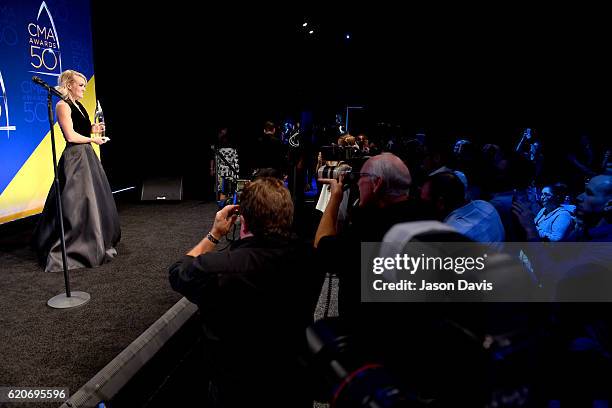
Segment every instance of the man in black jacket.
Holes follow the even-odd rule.
[[[283,144],[277,135],[276,127],[273,122],[268,121],[264,125],[263,132],[255,139],[247,143],[246,157],[250,170],[249,177],[260,174],[261,170],[265,168],[268,172],[273,168],[272,176],[282,179],[288,174],[287,157],[287,146]]]
[[[172,288],[199,306],[204,329],[206,368],[210,372],[209,403],[214,407],[277,406],[290,407],[312,406],[312,400],[308,398],[302,370],[297,359],[305,344],[305,329],[311,322],[324,276],[313,268],[311,249],[291,239],[290,234],[293,216],[293,207],[289,192],[279,179],[264,177],[247,184],[242,193],[240,206],[229,205],[217,212],[211,232],[169,270]],[[214,252],[214,247],[236,221],[238,207],[241,221],[240,239],[232,244],[228,251]]]
[[[358,311],[361,307],[360,300],[360,258],[359,254],[361,242],[381,242],[386,232],[397,223],[419,220],[421,215],[418,205],[408,194],[412,180],[410,171],[400,158],[390,153],[385,153],[368,159],[362,166],[361,172],[356,174],[359,191],[359,207],[353,211],[351,223],[346,231],[338,235],[337,226],[338,213],[343,193],[343,184],[337,180],[322,180],[331,185],[331,197],[322,217],[315,235],[314,245],[323,264],[339,274],[339,291],[338,298],[340,315],[348,319],[356,319],[358,323],[361,318]]]

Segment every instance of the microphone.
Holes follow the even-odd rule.
[[[65,100],[65,96],[63,95],[57,90],[53,87],[48,84],[40,78],[36,76],[33,76],[32,79],[33,82],[47,89],[49,92],[63,100]]]
[[[40,85],[45,86],[49,86],[42,79],[36,76],[33,76],[32,79],[32,81]]]

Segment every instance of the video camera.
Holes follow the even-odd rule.
[[[321,146],[321,157],[324,162],[337,162],[337,165],[325,165],[320,167],[317,172],[317,179],[334,179],[339,180],[342,175],[344,177],[343,181],[345,185],[353,184],[358,181],[358,173],[363,165],[370,157],[359,150],[352,147],[346,147],[334,145],[330,146]]]
[[[363,157],[364,155],[362,151],[358,148],[354,146],[349,146],[330,145],[326,146],[321,146],[320,150],[323,161],[349,161],[355,158]]]

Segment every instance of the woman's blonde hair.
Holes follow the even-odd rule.
[[[60,75],[58,79],[58,85],[56,88],[60,93],[66,97],[72,97],[72,96],[68,88],[68,85],[75,82],[75,77],[82,77],[87,83],[87,79],[82,73],[72,70],[64,70]]]

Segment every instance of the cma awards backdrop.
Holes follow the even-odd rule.
[[[63,70],[72,69],[83,73],[88,80],[87,89],[82,102],[92,119],[96,102],[93,59],[90,4],[88,0],[1,0],[0,5],[0,224],[41,212],[53,178],[52,150],[47,107],[47,91],[31,81],[33,76],[37,76],[51,85],[57,85],[58,77]],[[55,139],[58,158],[66,145],[55,116],[56,97],[53,101]],[[95,151],[99,155],[98,145],[94,145]]]

